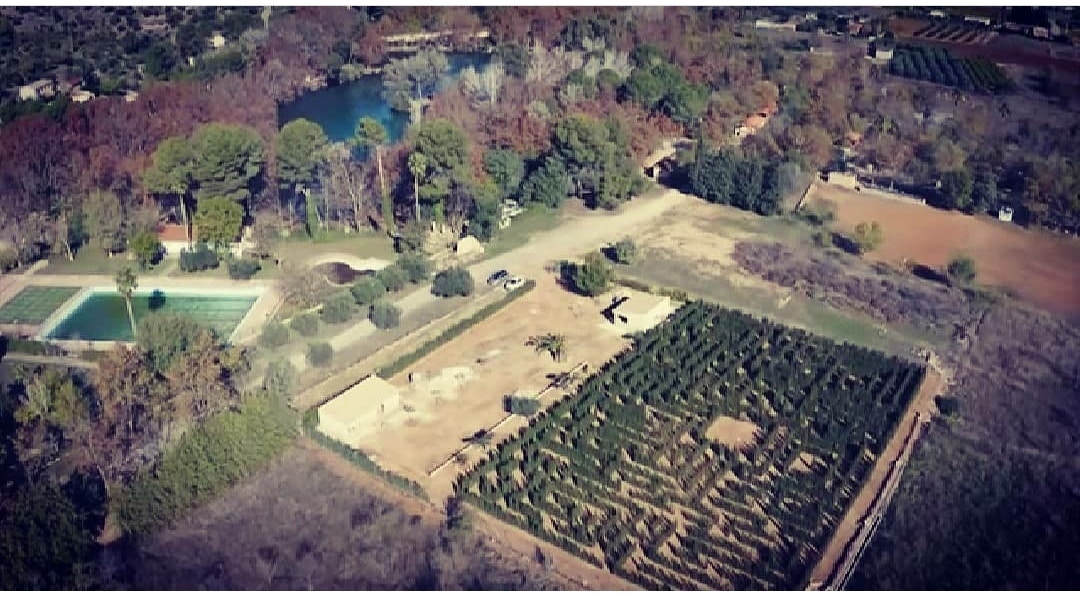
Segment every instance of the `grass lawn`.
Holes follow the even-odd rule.
[[[537,233],[553,229],[558,226],[561,220],[560,211],[539,205],[532,205],[523,213],[513,219],[510,227],[499,231],[495,239],[485,246],[484,257],[489,258],[513,250],[526,244],[532,236]]]
[[[397,258],[392,241],[384,232],[372,231],[346,233],[340,229],[319,233],[314,239],[302,234],[297,234],[283,241],[277,250],[283,260],[304,261],[323,253],[342,252],[362,257],[378,258],[393,261]]]
[[[723,270],[713,274],[703,273],[690,264],[668,258],[652,251],[648,251],[632,266],[616,268],[619,275],[643,281],[650,284],[683,289],[692,296],[801,328],[834,339],[885,351],[889,353],[906,353],[913,344],[925,341],[935,343],[941,339],[905,326],[895,325],[886,326],[866,316],[842,311],[820,302],[794,293],[785,301],[779,293],[762,287],[732,282]]]
[[[53,256],[46,267],[36,273],[50,275],[114,275],[126,265],[138,269],[138,262],[128,259],[126,254],[118,254],[110,258],[102,251],[91,246],[77,252],[73,261],[62,255]],[[140,275],[155,275],[164,273],[169,268],[175,266],[175,259],[166,259],[139,272]]]
[[[77,287],[62,287],[28,286],[0,308],[0,323],[40,324],[65,302],[81,289]]]

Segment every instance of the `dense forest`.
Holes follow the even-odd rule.
[[[634,164],[666,137],[702,135],[713,147],[732,147],[731,131],[746,115],[774,101],[781,108],[768,127],[733,149],[744,159],[765,164],[791,163],[808,172],[834,163],[838,148],[858,139],[853,163],[874,164],[876,172],[930,188],[946,207],[993,211],[1004,199],[1018,206],[1022,219],[1067,228],[1077,217],[1076,125],[1065,128],[976,102],[944,119],[924,116],[944,108],[933,90],[909,84],[863,59],[861,49],[825,55],[779,49],[741,30],[738,10],[574,8],[408,9],[365,10],[303,8],[273,17],[259,35],[241,34],[249,43],[243,69],[216,74],[205,83],[176,79],[145,84],[134,102],[110,96],[17,118],[0,129],[1,230],[18,255],[1,259],[9,266],[41,256],[76,222],[91,218],[87,198],[102,192],[113,195],[126,219],[154,204],[181,219],[182,194],[155,183],[146,170],[168,156],[164,140],[191,137],[202,126],[214,123],[243,126],[257,133],[262,144],[236,183],[243,186],[245,217],[277,227],[302,224],[313,193],[321,225],[374,225],[389,229],[414,219],[419,209],[427,217],[453,217],[477,230],[489,229],[495,199],[510,196],[556,205],[564,196],[577,196],[598,207],[610,207],[642,188]],[[431,97],[410,98],[421,107],[424,126],[442,126],[435,137],[458,146],[426,163],[410,158],[422,138],[436,138],[415,131],[395,144],[360,133],[356,141],[375,151],[328,153],[305,173],[280,162],[292,139],[279,132],[277,105],[309,89],[314,79],[335,80],[352,66],[386,65],[388,90],[401,81],[415,81],[431,63],[387,59],[382,34],[438,28],[492,31],[494,61]],[[517,172],[519,159],[524,171],[519,179],[491,171],[507,164]]]

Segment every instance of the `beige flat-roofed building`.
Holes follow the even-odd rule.
[[[626,292],[630,294],[615,299],[618,300],[611,311],[613,325],[618,327],[636,331],[648,329],[661,323],[673,310],[670,298],[641,292]]]
[[[322,406],[318,410],[320,431],[329,437],[351,446],[356,440],[370,429],[374,429],[381,421],[401,409],[400,391],[388,382],[375,375],[371,375]]]

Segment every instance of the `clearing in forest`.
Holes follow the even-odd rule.
[[[1026,230],[1014,224],[1002,222],[983,216],[973,216],[897,200],[884,199],[844,189],[819,185],[815,196],[826,198],[835,208],[837,230],[850,231],[860,222],[877,221],[881,224],[884,238],[881,246],[867,255],[871,259],[896,264],[908,261],[940,269],[959,253],[967,254],[975,261],[978,272],[977,283],[1004,287],[1022,299],[1060,313],[1073,314],[1080,313],[1080,239],[1053,234],[1042,230]]]
[[[696,301],[681,308],[665,323],[651,330],[571,395],[542,413],[456,481],[457,495],[501,519],[516,525],[626,579],[650,589],[795,589],[803,586],[835,528],[859,490],[922,381],[925,370],[917,364],[847,344],[838,344],[802,331]],[[756,442],[735,449],[709,437],[709,429],[721,418],[750,421],[759,431]]]

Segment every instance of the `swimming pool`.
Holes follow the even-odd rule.
[[[171,288],[136,291],[131,302],[136,322],[151,313],[174,313],[183,314],[217,331],[222,337],[229,338],[258,299],[261,292],[249,291],[221,291],[180,289]],[[53,323],[42,329],[41,336],[46,339],[100,341],[130,341],[134,339],[124,299],[114,289],[93,287],[74,300],[68,308],[58,313]]]

